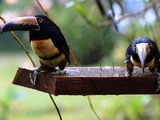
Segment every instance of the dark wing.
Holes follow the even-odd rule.
[[[64,53],[68,62],[70,63],[69,54],[69,47],[64,36],[58,26],[54,25],[56,26],[53,26],[49,27],[48,32],[50,36],[52,41],[56,47],[57,47],[60,52]]]
[[[155,55],[155,65],[157,66],[159,64],[160,54],[157,46],[155,42],[152,42],[154,49],[154,51],[153,51]]]
[[[132,50],[131,45],[126,49],[125,56],[125,62],[123,63],[127,63],[130,62],[131,52]]]

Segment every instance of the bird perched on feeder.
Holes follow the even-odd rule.
[[[29,31],[29,35],[31,47],[33,51],[39,58],[41,65],[34,73],[34,77],[33,84],[35,84],[37,77],[39,73],[45,71],[45,68],[50,69],[50,67],[53,71],[53,74],[63,73],[64,72],[63,70],[65,67],[68,61],[68,63],[70,63],[69,54],[69,48],[65,38],[60,29],[57,25],[46,16],[44,15],[33,15],[35,16],[31,16],[21,17],[15,18],[9,21],[2,26],[1,33],[3,32],[10,31]],[[59,70],[56,69],[56,67],[59,67]]]
[[[152,40],[146,37],[140,37],[133,40],[133,41],[126,50],[125,56],[126,56],[124,64],[125,62],[126,66],[126,76],[128,77],[132,75],[133,70],[133,66],[136,66],[141,67],[143,72],[144,72],[145,67],[148,67],[150,72],[155,72],[155,69],[157,69],[159,62],[159,57],[160,59],[159,52],[158,48],[156,44],[153,40]]]

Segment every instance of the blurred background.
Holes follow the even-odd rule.
[[[140,36],[146,36],[156,41],[157,44],[160,45],[160,8],[160,0],[38,0],[55,22],[61,29],[74,53],[79,65],[84,66],[112,66],[113,64],[117,66],[124,66],[125,50],[133,39]],[[31,63],[19,44],[13,39],[11,33],[4,33],[0,35],[0,111],[0,120],[44,120],[44,119],[48,120],[59,119],[55,109],[48,95],[44,93],[14,85],[12,83],[18,67],[32,67]],[[160,106],[160,98],[157,94],[153,96],[149,95],[125,95],[113,96],[108,95],[104,96],[90,96],[94,107],[99,116],[103,120],[159,120],[160,116],[159,112]],[[62,118],[65,120],[97,120],[95,116],[92,112],[88,102],[87,97],[81,96],[53,96],[61,112]],[[36,14],[43,14],[43,12],[35,0],[0,0],[0,16],[8,20],[17,17]],[[28,32],[15,32],[18,36],[30,53],[37,66],[39,66],[38,58],[34,55],[30,47]],[[0,27],[4,24],[0,21]],[[73,61],[71,66],[74,66]]]

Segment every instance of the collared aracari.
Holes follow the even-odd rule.
[[[126,50],[125,56],[126,56],[125,60],[126,68],[126,75],[127,77],[132,76],[133,68],[133,66],[137,66],[142,68],[143,74],[144,72],[145,67],[148,67],[150,72],[156,72],[156,70],[159,65],[159,60],[160,56],[159,55],[159,51],[157,46],[155,42],[152,40],[146,37],[140,37],[133,40],[133,41]]]
[[[12,31],[29,31],[29,36],[32,50],[39,58],[41,65],[41,67],[37,69],[34,73],[34,79],[33,83],[35,84],[35,82],[39,73],[45,70],[45,68],[49,68],[53,69],[54,72],[57,72],[58,70],[54,68],[59,67],[59,71],[64,69],[68,61],[68,63],[70,62],[69,55],[69,48],[67,44],[66,40],[59,27],[46,16],[44,15],[33,15],[35,16],[31,16],[21,17],[15,18],[9,21],[2,26],[2,28],[1,32]]]

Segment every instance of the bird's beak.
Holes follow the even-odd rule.
[[[32,16],[29,16],[25,17],[21,17],[15,18],[7,22],[2,26],[1,33],[9,31],[20,31],[18,30],[22,31],[26,31],[39,30],[40,28],[37,21],[36,17]]]
[[[149,45],[148,43],[138,43],[140,44],[136,44],[136,51],[139,57],[141,65],[141,67],[144,73],[145,64],[145,61],[148,54],[150,50]]]

